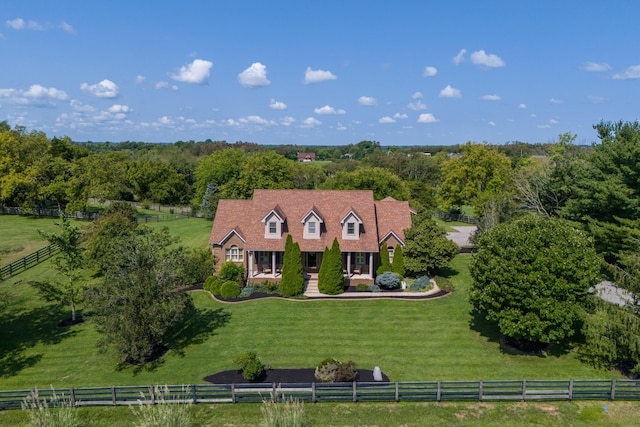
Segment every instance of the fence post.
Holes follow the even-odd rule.
[[[117,405],[116,400],[116,388],[117,387],[113,386],[111,388],[112,400],[113,407]]]
[[[197,385],[195,384],[193,385],[192,386],[192,399],[194,404],[197,403],[197,394],[196,389]]]
[[[438,381],[437,384],[437,390],[436,401],[439,402],[441,401],[441,381]]]
[[[352,401],[355,402],[357,401],[357,392],[356,381],[353,381],[352,386]]]
[[[235,390],[235,384],[231,384],[231,391],[232,403],[236,403]]]
[[[569,383],[569,393],[568,397],[570,402],[573,398],[573,391],[574,381],[572,378]]]
[[[272,383],[272,387],[271,398],[272,402],[275,403],[277,402],[276,385],[275,383],[276,382]]]
[[[522,382],[522,400],[525,401],[526,401],[526,379],[523,379]]]
[[[609,400],[612,401],[615,399],[616,381],[616,379],[612,379],[611,382],[610,396]]]
[[[398,382],[395,382],[395,402],[399,402],[399,386]]]
[[[153,386],[149,385],[151,386],[148,386],[149,391],[151,399],[151,404],[154,405],[155,405],[155,394],[153,388]]]
[[[483,382],[484,381],[480,380],[479,385],[478,395],[478,399],[481,403],[483,399]]]
[[[74,407],[76,406],[75,401],[75,395],[74,388],[70,388],[69,395],[70,393],[70,403],[72,407]]]
[[[316,384],[314,381],[312,384],[312,403],[316,403],[317,402],[316,395]]]

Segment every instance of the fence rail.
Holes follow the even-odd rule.
[[[479,401],[484,402],[499,401],[583,400],[587,399],[608,400],[640,400],[640,380],[614,380],[530,380],[474,381],[400,382],[307,383],[303,384],[279,383],[177,385],[166,386],[169,394],[162,396],[163,402],[170,403],[188,402],[197,403],[227,403],[277,401],[292,398],[307,402],[347,401],[354,402],[381,401],[399,402],[404,401]],[[103,387],[0,391],[0,410],[20,408],[25,399],[53,400],[55,396],[67,398],[73,406],[114,406],[139,404],[139,402],[153,404],[159,401],[155,386],[113,386]]]
[[[12,262],[0,268],[0,280],[2,280],[10,277],[28,269],[33,266],[49,258],[60,250],[56,244],[49,244],[49,245],[34,252],[22,258]]]
[[[433,214],[438,218],[448,221],[453,221],[464,222],[470,224],[477,225],[477,222],[476,218],[467,215],[461,214],[457,214],[437,211]]]

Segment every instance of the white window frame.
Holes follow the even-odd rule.
[[[393,261],[394,252],[395,248],[393,246],[389,246],[388,249],[389,263],[391,264]]]
[[[360,266],[365,264],[366,262],[366,254],[363,252],[356,252],[355,255],[355,262],[356,266]]]
[[[346,227],[346,232],[347,236],[354,237],[356,236],[356,223],[354,222],[347,222]]]
[[[308,229],[308,234],[311,235],[316,235],[317,233],[317,225],[316,221],[310,221],[307,223]]]
[[[239,262],[243,261],[243,250],[238,247],[237,245],[234,245],[229,248],[225,250],[225,260],[228,261]]]
[[[268,234],[273,235],[277,235],[278,230],[277,223],[276,221],[269,221],[268,224]]]

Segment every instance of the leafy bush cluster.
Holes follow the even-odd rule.
[[[376,278],[376,284],[381,288],[389,290],[396,289],[400,288],[401,284],[400,276],[396,273],[392,272],[386,272]]]
[[[253,294],[254,290],[254,288],[250,286],[243,287],[240,293],[240,297],[244,298],[248,297]]]
[[[228,299],[232,298],[236,298],[240,295],[241,291],[239,286],[237,282],[231,281],[227,281],[223,283],[220,289],[220,295],[224,298]]]
[[[218,273],[218,277],[224,282],[229,281],[233,281],[242,286],[244,274],[244,266],[240,264],[237,264],[232,261],[227,261],[221,265]]]
[[[252,351],[248,351],[250,352],[243,353],[236,356],[233,361],[239,368],[242,372],[243,378],[250,381],[254,381],[258,379],[263,373],[265,369],[265,365],[261,362],[256,353]]]
[[[361,292],[369,291],[368,290],[369,286],[367,284],[363,283],[360,283],[356,285],[356,291]]]
[[[220,288],[223,282],[216,276],[208,276],[204,283],[203,288],[208,291],[212,293],[214,295],[219,295],[220,293]]]
[[[377,285],[373,284],[375,285],[370,285],[367,290],[370,292],[381,292],[381,288]]]
[[[259,292],[269,294],[279,294],[280,290],[279,283],[275,282],[264,281],[264,282],[257,284],[253,284],[253,292]]]
[[[349,361],[342,363],[334,358],[326,358],[316,367],[315,374],[315,378],[321,382],[351,382],[357,380],[358,371],[356,365],[353,361]]]
[[[428,276],[422,276],[413,281],[414,282],[409,286],[409,290],[415,292],[419,292],[428,290],[434,287],[432,285]]]

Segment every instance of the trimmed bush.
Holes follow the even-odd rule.
[[[239,296],[241,292],[240,288],[236,282],[230,281],[228,281],[221,285],[220,294],[223,298],[235,298]]]
[[[239,296],[245,298],[250,296],[254,291],[254,288],[249,286],[247,286],[242,289]]]
[[[367,290],[370,292],[381,292],[381,290],[379,286],[374,284],[375,285],[370,285]]]
[[[233,281],[241,285],[243,279],[244,273],[244,269],[243,265],[234,263],[233,261],[227,261],[221,265],[218,274],[219,278],[224,281]]]
[[[401,245],[397,244],[395,248],[392,262],[391,271],[399,275],[401,279],[400,280],[404,277],[406,273],[404,265],[403,252]]]
[[[304,291],[304,277],[301,254],[300,248],[298,243],[293,241],[292,236],[289,234],[286,241],[284,255],[284,262],[282,270],[282,276],[280,286],[280,292],[282,296],[290,297],[302,294]]]
[[[346,362],[339,365],[336,377],[335,382],[352,382],[357,379],[358,371],[355,362],[349,360]]]
[[[243,378],[251,381],[255,381],[263,374],[265,367],[259,359],[254,351],[250,351],[236,356],[233,361],[239,368],[242,372]]]
[[[369,287],[367,284],[363,283],[360,283],[356,285],[356,291],[363,292],[367,291]]]
[[[320,363],[316,368],[315,373],[315,378],[321,382],[351,382],[356,380],[358,372],[356,365],[353,361],[349,361],[344,364],[333,358],[327,358]]]
[[[390,272],[386,272],[376,278],[376,284],[381,288],[389,290],[396,289],[400,288],[401,284],[400,283],[400,276],[396,273]]]
[[[203,288],[208,291],[215,295],[219,295],[220,293],[220,289],[221,285],[223,282],[216,276],[208,276],[204,283]]]
[[[428,276],[423,276],[418,278],[409,286],[409,290],[411,291],[418,292],[427,290],[433,287],[430,281]]]
[[[383,242],[380,247],[379,255],[380,259],[380,264],[376,271],[377,276],[382,274],[388,271],[393,271],[391,265],[389,261],[389,256],[387,243]]]
[[[318,277],[318,288],[321,293],[329,295],[336,295],[344,292],[344,277],[342,265],[342,255],[337,238],[334,238],[333,244],[331,249],[325,249],[320,270]]]

